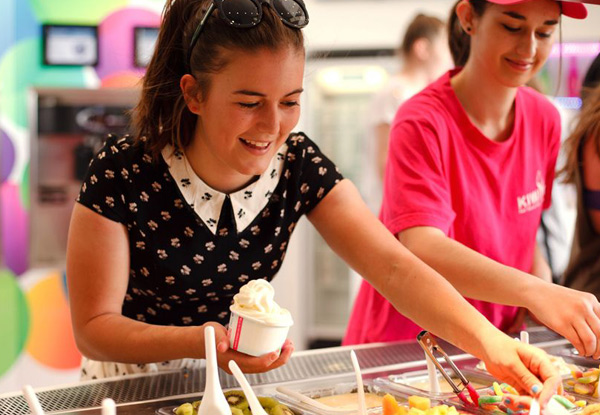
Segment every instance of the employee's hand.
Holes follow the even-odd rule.
[[[594,295],[553,284],[543,283],[543,290],[536,296],[532,298],[528,308],[540,322],[561,335],[571,342],[582,356],[591,356],[595,359],[600,358],[600,304]]]
[[[517,341],[501,333],[489,336],[484,340],[486,356],[484,360],[488,371],[495,377],[504,381],[513,386],[521,393],[537,397],[543,411],[551,396],[557,393],[562,393],[562,385],[561,378],[544,351],[535,347]]]
[[[235,360],[243,373],[262,373],[280,367],[288,361],[294,349],[292,342],[288,338],[282,347],[281,352],[277,351],[273,352],[257,357],[251,356],[234,350],[229,347],[229,338],[227,329],[223,326],[214,322],[209,322],[203,326],[210,325],[214,327],[217,353],[217,363],[220,368],[231,374],[228,365],[229,360]]]

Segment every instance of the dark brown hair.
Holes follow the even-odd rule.
[[[461,25],[456,12],[457,5],[463,0],[458,0],[454,5],[451,10],[448,22],[448,33],[450,50],[455,66],[460,67],[464,66],[468,59],[470,52],[470,35],[465,32]],[[482,16],[489,3],[485,0],[469,0],[474,13],[478,17]]]
[[[445,23],[440,19],[436,17],[427,15],[420,13],[413,19],[407,28],[402,40],[400,48],[400,52],[405,56],[409,56],[415,42],[419,39],[424,38],[431,42],[433,42],[442,32],[445,27]]]
[[[581,95],[580,93],[582,99],[585,100],[587,93],[591,92],[600,82],[600,54],[598,54],[591,64],[584,78],[582,86]]]
[[[163,13],[162,22],[154,52],[144,77],[140,99],[132,114],[132,120],[138,144],[143,142],[145,147],[156,159],[165,145],[170,144],[183,149],[192,141],[197,118],[187,107],[180,86],[180,78],[188,72],[186,59],[192,35],[213,0],[167,0]],[[263,19],[257,26],[246,29],[231,27],[218,16],[218,11],[214,10],[207,20],[191,55],[191,73],[196,78],[198,90],[204,99],[210,91],[210,75],[217,73],[227,65],[232,51],[250,52],[265,48],[275,51],[289,46],[304,54],[303,36],[301,30],[286,27],[269,6],[263,6]]]
[[[564,183],[574,183],[580,167],[579,152],[581,148],[588,140],[592,140],[596,152],[596,156],[600,159],[600,84],[598,79],[589,86],[584,86],[581,93],[584,98],[581,112],[578,117],[577,125],[564,144],[566,157],[565,166],[560,170],[559,175],[563,176]]]

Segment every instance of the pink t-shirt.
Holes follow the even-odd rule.
[[[470,121],[450,85],[450,77],[456,74],[456,70],[448,73],[400,107],[392,125],[384,188],[384,195],[380,219],[394,235],[405,229],[417,226],[431,226],[440,229],[449,237],[498,262],[526,272],[531,271],[536,235],[542,210],[549,206],[555,165],[560,143],[560,119],[557,109],[540,94],[529,88],[519,88],[516,96],[514,130],[505,142],[495,142],[485,137]],[[396,311],[390,303],[365,281],[362,282],[343,344],[349,344],[414,339],[421,329]],[[468,299],[471,303],[497,327],[505,331],[514,320],[517,308]]]

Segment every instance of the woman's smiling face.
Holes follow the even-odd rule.
[[[469,60],[485,73],[489,74],[501,84],[510,87],[522,86],[532,79],[545,63],[551,51],[554,39],[554,35],[560,19],[560,6],[555,0],[532,0],[512,5],[503,5],[489,4],[481,17],[473,16],[471,36],[471,48]]]
[[[206,165],[220,174],[230,177],[238,175],[242,181],[263,173],[278,149],[285,141],[299,119],[304,67],[304,54],[292,48],[286,48],[274,51],[265,49],[250,53],[241,51],[226,52],[227,64],[221,71],[210,76],[210,88],[206,96],[201,99],[197,111],[199,117],[193,147],[196,155]]]

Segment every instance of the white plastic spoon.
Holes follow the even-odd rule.
[[[569,412],[565,407],[552,397],[548,402],[545,413],[553,415],[567,415]]]
[[[33,389],[30,385],[24,385],[22,389],[26,400],[32,412],[32,415],[44,415],[44,412],[38,399]]]
[[[205,343],[206,371],[206,380],[204,393],[198,409],[198,415],[231,415],[231,409],[222,391],[218,375],[218,370],[216,354],[215,335],[213,326],[206,326],[204,331]]]
[[[540,406],[538,401],[534,398],[531,402],[529,411],[529,415],[540,415]]]
[[[101,415],[116,415],[116,405],[113,399],[109,398],[105,398],[102,402],[102,406]]]
[[[261,405],[244,375],[234,360],[230,360],[228,365],[233,375],[241,386],[243,391],[250,406],[251,411],[252,415],[268,415]]]
[[[363,382],[359,364],[354,350],[351,350],[351,358],[354,370],[356,376],[356,380],[357,384],[359,415],[367,415],[366,407],[366,403],[365,399]]]

